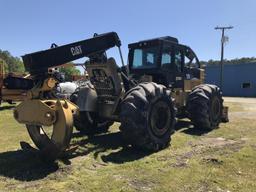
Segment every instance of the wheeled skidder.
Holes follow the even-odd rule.
[[[121,123],[120,130],[126,143],[134,147],[145,150],[157,151],[169,146],[171,135],[174,131],[175,122],[176,118],[190,118],[196,129],[215,129],[222,120],[227,120],[227,108],[224,109],[222,95],[220,90],[216,85],[203,84],[204,78],[204,72],[194,52],[187,46],[179,44],[177,39],[168,36],[129,44],[128,66],[124,65],[120,47],[122,42],[114,31],[106,34],[96,35],[90,39],[22,56],[26,68],[34,78],[35,86],[30,90],[29,98],[17,106],[13,114],[19,123],[26,124],[30,137],[38,148],[46,155],[56,158],[68,149],[72,133],[73,123],[80,132],[87,134],[92,134],[105,131],[116,121]],[[70,101],[56,98],[52,93],[58,81],[54,75],[47,73],[49,67],[54,67],[83,57],[90,58],[85,64],[90,79],[73,94]],[[122,67],[118,67],[114,58],[107,58],[106,50],[117,45],[121,57]]]

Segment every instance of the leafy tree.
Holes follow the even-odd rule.
[[[9,53],[11,52],[6,51],[2,51],[0,48],[0,60],[1,58],[4,62],[5,72],[23,72],[25,71],[23,63],[20,58],[16,57],[14,57]]]
[[[71,65],[69,66],[66,65],[65,67],[61,67],[60,70],[61,73],[64,73],[65,76],[65,80],[68,81],[72,81],[72,76],[75,75],[79,75],[81,74],[80,70],[76,68],[77,67]]]
[[[4,71],[5,73],[9,71],[8,70],[6,62],[2,59],[0,57],[0,65],[2,65],[3,65],[4,69]],[[1,66],[1,67],[2,67],[3,66]]]

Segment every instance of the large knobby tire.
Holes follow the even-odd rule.
[[[97,114],[92,112],[88,112],[84,111],[85,112],[80,112],[79,115],[74,116],[74,125],[77,130],[81,132],[80,133],[88,135],[92,135],[100,133],[104,133],[108,131],[109,127],[114,123],[112,121],[102,120],[101,119],[97,117]]]
[[[214,129],[218,127],[220,122],[221,122],[222,116],[223,104],[222,93],[220,90],[220,88],[215,85],[205,84],[201,84],[203,85],[196,86],[189,95],[188,97],[187,104],[187,109],[189,117],[192,122],[196,128],[210,130]]]
[[[138,85],[129,91],[128,91],[121,104],[121,111],[120,116],[121,124],[120,129],[124,139],[127,143],[132,145],[134,147],[144,150],[154,151],[158,151],[165,148],[169,145],[171,139],[171,135],[174,131],[175,123],[175,118],[176,110],[172,99],[170,93],[165,86],[151,82],[149,83],[142,83]]]
[[[108,130],[114,122],[103,119],[99,117],[98,116],[97,112],[80,111],[78,115],[77,113],[74,117],[74,125],[76,129],[77,130],[81,133],[87,135],[92,135],[96,134],[103,133],[107,132]],[[77,104],[78,94],[79,96],[78,91],[80,90],[78,90],[72,94],[70,98],[71,102]],[[94,89],[91,83],[89,82],[82,86],[85,87],[92,89]]]

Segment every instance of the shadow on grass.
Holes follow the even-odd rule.
[[[71,143],[71,147],[78,146],[78,149],[62,158],[61,161],[66,164],[71,164],[71,159],[76,157],[88,155],[90,153],[92,153],[95,159],[100,158],[103,162],[107,163],[109,162],[113,163],[120,164],[133,161],[138,160],[144,157],[152,154],[152,152],[147,152],[138,150],[126,145],[123,140],[120,132],[113,133],[109,133],[87,137],[85,137],[78,133],[73,133],[73,138],[81,140]],[[21,150],[16,151],[11,151],[0,153],[0,176],[12,178],[23,181],[29,181],[38,180],[43,178],[52,173],[56,172],[59,168],[58,163],[47,163],[41,160],[40,156],[38,152],[28,152]],[[176,125],[176,130],[181,130],[181,132],[192,135],[202,135],[208,132],[207,130],[198,129],[193,127],[189,121],[178,121]]]
[[[194,126],[190,121],[182,120],[178,120],[176,124],[175,129],[176,131],[181,130],[181,132],[186,134],[200,136],[210,132],[212,130],[207,129],[203,129],[198,127],[194,127]]]
[[[75,152],[68,154],[60,159],[64,163],[68,165],[71,164],[71,159],[76,157],[88,155],[90,153],[92,153],[95,159],[101,158],[103,162],[108,163],[106,162],[121,163],[137,160],[150,154],[150,153],[141,152],[134,150],[129,147],[123,145],[122,139],[120,133],[111,133],[93,136],[94,137],[88,137],[72,144],[74,146],[78,145],[79,147]],[[21,150],[4,152],[0,153],[0,176],[14,179],[22,181],[32,181],[39,180],[44,178],[48,175],[59,170],[59,166],[57,162],[47,162],[42,160],[42,157],[36,149],[28,151]],[[82,137],[80,134],[76,133],[75,132],[74,137]],[[104,152],[108,152],[107,156]]]
[[[79,150],[69,155],[68,156],[69,159],[72,158],[79,156],[87,155],[87,154],[92,152],[95,159],[99,157],[101,158],[103,162],[110,162],[119,164],[136,160],[137,160],[153,153],[151,152],[146,152],[134,149],[129,146],[125,145],[120,132],[114,132],[116,133],[111,133],[93,136],[88,138],[72,144],[73,145],[79,145]],[[73,135],[73,137],[77,137],[81,136],[81,134],[77,133]],[[89,146],[86,145],[89,144]],[[104,153],[106,152],[107,154]]]
[[[10,105],[6,106],[0,106],[0,111],[3,110],[8,110],[12,109],[16,107],[16,105]]]
[[[58,170],[58,168],[59,168],[57,163],[46,163],[41,160],[38,154],[39,153],[29,153],[22,150],[18,150],[16,151],[11,151],[0,153],[0,176],[11,178],[22,181],[32,181],[41,179],[54,172]]]
[[[86,155],[90,153],[93,153],[95,159],[99,157],[105,162],[110,162],[119,164],[123,163],[137,160],[149,155],[153,153],[149,151],[142,151],[131,147],[126,145],[124,141],[120,132],[116,132],[114,133],[110,133],[92,136],[81,140],[78,142],[71,144],[74,146],[79,146],[79,150],[78,150],[73,153],[68,155],[66,159],[71,159],[80,156]],[[176,131],[180,130],[182,132],[186,134],[195,135],[199,136],[205,134],[209,132],[209,130],[200,129],[192,125],[190,121],[179,120],[175,127]],[[78,133],[74,133],[73,138],[83,137]]]

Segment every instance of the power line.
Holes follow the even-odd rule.
[[[215,26],[215,30],[220,30],[222,31],[221,42],[221,55],[220,70],[220,88],[222,91],[223,87],[223,68],[224,52],[224,45],[226,40],[227,42],[227,38],[225,36],[225,30],[233,29],[235,27],[231,26],[221,27],[217,26],[216,28]]]

